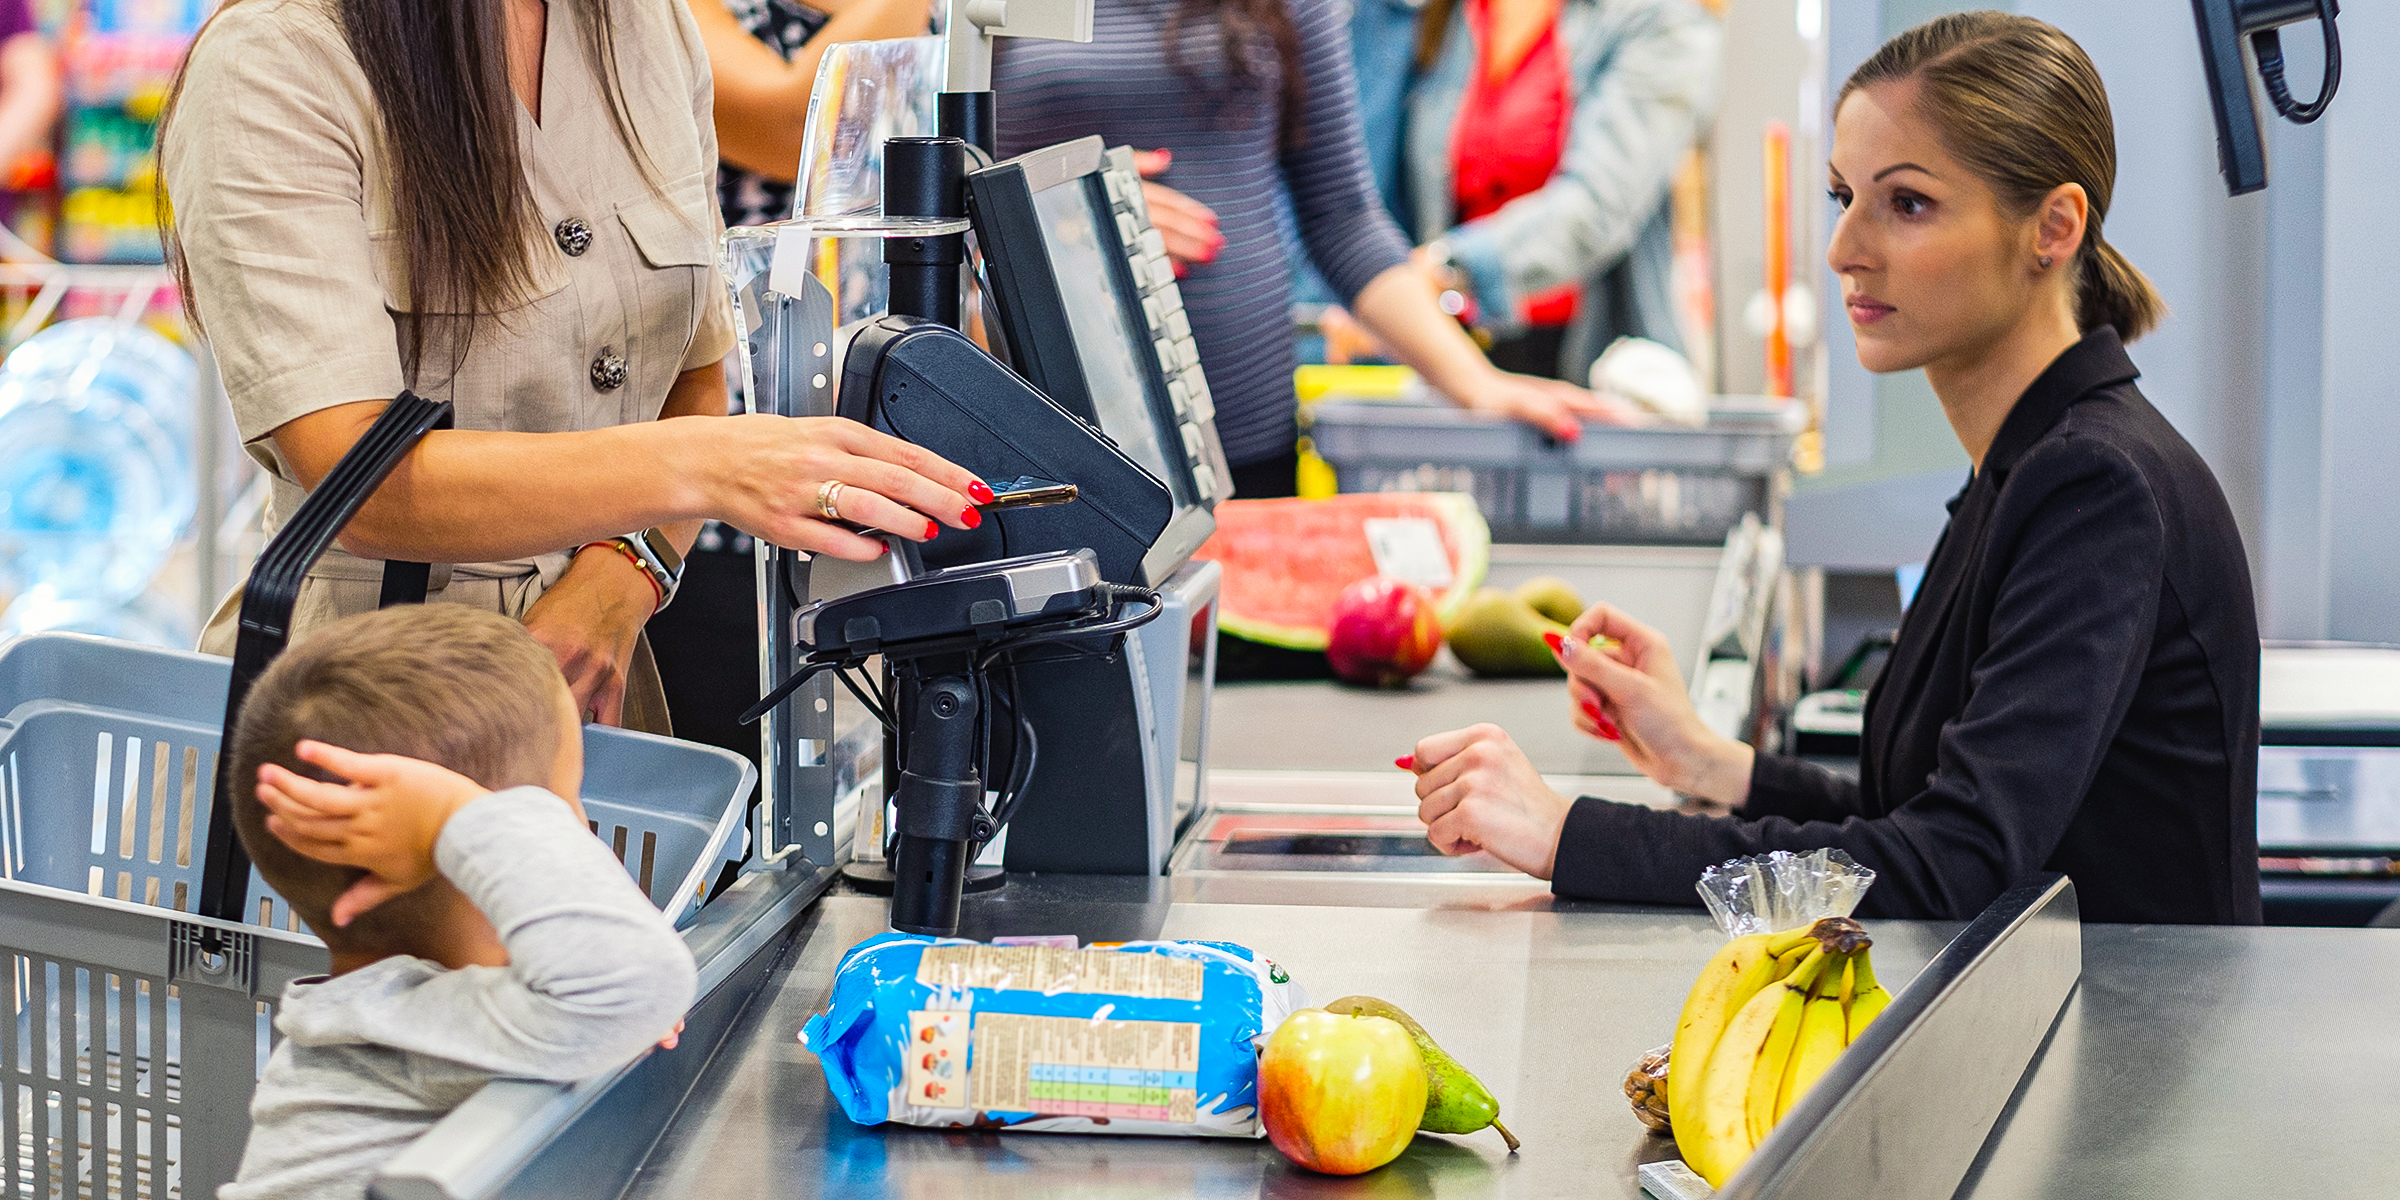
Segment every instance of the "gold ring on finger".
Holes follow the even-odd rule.
[[[817,505],[824,518],[830,521],[838,521],[842,519],[838,506],[838,496],[847,485],[839,481],[829,480],[820,485],[817,495]]]

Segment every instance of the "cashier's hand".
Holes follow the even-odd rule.
[[[1427,737],[1415,745],[1414,762],[1420,819],[1426,823],[1428,840],[1446,856],[1486,851],[1509,866],[1546,881],[1551,877],[1558,843],[1571,802],[1551,789],[1505,731],[1488,723]]]
[[[1136,168],[1144,180],[1143,197],[1152,225],[1160,233],[1178,279],[1184,277],[1190,264],[1212,262],[1226,244],[1216,214],[1209,207],[1174,189],[1153,181],[1167,171],[1172,163],[1172,150],[1135,151]]]
[[[1617,742],[1630,761],[1650,779],[1676,791],[1735,807],[1745,802],[1754,755],[1751,747],[1710,730],[1700,719],[1666,638],[1656,630],[1602,602],[1583,613],[1553,650],[1568,673],[1574,723],[1587,734]],[[1616,647],[1598,650],[1589,643],[1601,635],[1616,640]]]

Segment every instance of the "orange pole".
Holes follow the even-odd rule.
[[[1765,235],[1764,242],[1765,287],[1773,305],[1774,315],[1766,346],[1766,390],[1771,396],[1788,397],[1794,395],[1792,362],[1783,304],[1789,284],[1789,238],[1791,207],[1789,184],[1790,129],[1781,122],[1770,122],[1765,129],[1763,158]]]

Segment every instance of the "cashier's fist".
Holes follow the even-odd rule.
[[[1455,855],[1484,850],[1511,867],[1543,880],[1551,877],[1557,846],[1571,802],[1551,789],[1505,731],[1487,723],[1428,737],[1417,744],[1413,755],[1420,819],[1426,823],[1428,840],[1444,854]]]

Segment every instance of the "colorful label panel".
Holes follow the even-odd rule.
[[[983,1012],[973,1022],[972,1094],[974,1105],[986,1111],[1184,1123],[1195,1121],[1200,1030],[1198,1023],[1098,1020]],[[921,1013],[917,1017],[960,1016],[965,1014]]]

